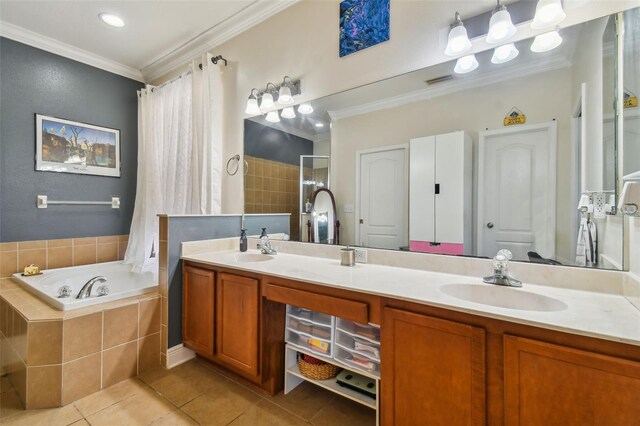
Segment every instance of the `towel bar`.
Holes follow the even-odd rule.
[[[120,208],[120,197],[112,197],[110,201],[58,201],[48,200],[48,196],[44,195],[37,195],[37,208],[42,209],[47,208],[49,204],[56,205],[109,205],[113,208],[116,209]]]

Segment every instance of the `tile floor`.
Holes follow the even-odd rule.
[[[0,378],[0,423],[4,426],[17,425],[42,426],[67,425],[197,425],[268,425],[340,425],[355,426],[375,425],[374,411],[308,383],[304,383],[287,395],[281,393],[272,398],[256,393],[223,374],[206,362],[196,359],[170,370],[158,369],[144,373],[138,377],[124,381],[60,408],[24,411],[12,386],[5,377]]]

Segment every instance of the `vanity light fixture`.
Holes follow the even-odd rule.
[[[264,112],[266,110],[268,110],[274,107],[274,99],[272,94],[272,90],[277,92],[275,85],[272,83],[268,83],[266,87],[266,89],[262,96],[262,101],[260,105],[260,109]],[[273,86],[273,90],[269,88],[270,85]]]
[[[304,115],[311,114],[314,110],[310,103],[304,103],[299,105],[298,110],[299,113]]]
[[[474,54],[464,56],[458,59],[454,68],[454,72],[460,74],[464,74],[472,71],[478,68],[478,62]]]
[[[472,45],[470,41],[466,30],[458,12],[455,12],[455,21],[450,28],[447,45],[445,51],[445,55],[450,56],[457,56],[467,52],[471,49]]]
[[[125,23],[124,23],[123,19],[115,15],[108,13],[101,13],[98,15],[101,20],[108,25],[119,28],[124,27]]]
[[[294,101],[291,88],[293,84],[292,78],[285,76],[282,84],[279,90],[279,94],[277,102],[282,105],[289,105],[294,103]]]
[[[266,116],[266,121],[273,123],[277,123],[280,122],[280,118],[278,114],[278,111],[270,111]]]
[[[531,25],[531,29],[542,29],[557,25],[566,18],[566,14],[563,9],[561,0],[539,0],[536,9],[535,15]]]
[[[283,118],[291,119],[296,117],[295,111],[294,111],[293,107],[287,107],[283,109],[282,110],[281,114]]]
[[[246,105],[245,113],[251,115],[257,115],[261,114],[260,108],[258,104],[258,99],[261,95],[257,88],[252,89]],[[258,92],[255,95],[254,92]]]
[[[519,52],[517,48],[515,47],[514,43],[508,43],[510,44],[503,45],[495,48],[491,61],[494,64],[502,64],[510,61],[514,59],[518,56]]]
[[[506,7],[500,3],[500,0],[497,0],[497,6],[493,11],[490,21],[489,31],[486,38],[487,43],[494,44],[504,42],[513,36],[517,30],[512,22],[511,17]]]
[[[554,49],[560,45],[563,40],[559,33],[559,29],[557,26],[556,29],[552,31],[536,36],[530,48],[532,52],[539,53],[546,52]]]

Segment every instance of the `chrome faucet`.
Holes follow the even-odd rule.
[[[276,255],[277,251],[273,248],[271,246],[270,241],[268,235],[267,236],[266,233],[260,237],[260,241],[258,242],[257,247],[261,252],[263,254]]]
[[[508,272],[508,263],[512,258],[512,253],[508,250],[502,248],[493,259],[494,267],[494,275],[485,277],[483,278],[483,282],[497,285],[515,287],[522,287],[522,282],[510,276]]]
[[[92,278],[82,287],[82,288],[76,297],[76,299],[82,299],[90,297],[92,288],[95,283],[104,283],[108,280],[105,277],[101,276],[97,276]]]

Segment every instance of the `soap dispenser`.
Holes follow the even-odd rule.
[[[241,229],[240,244],[240,252],[246,252],[248,247],[248,245],[246,233],[246,229]]]

